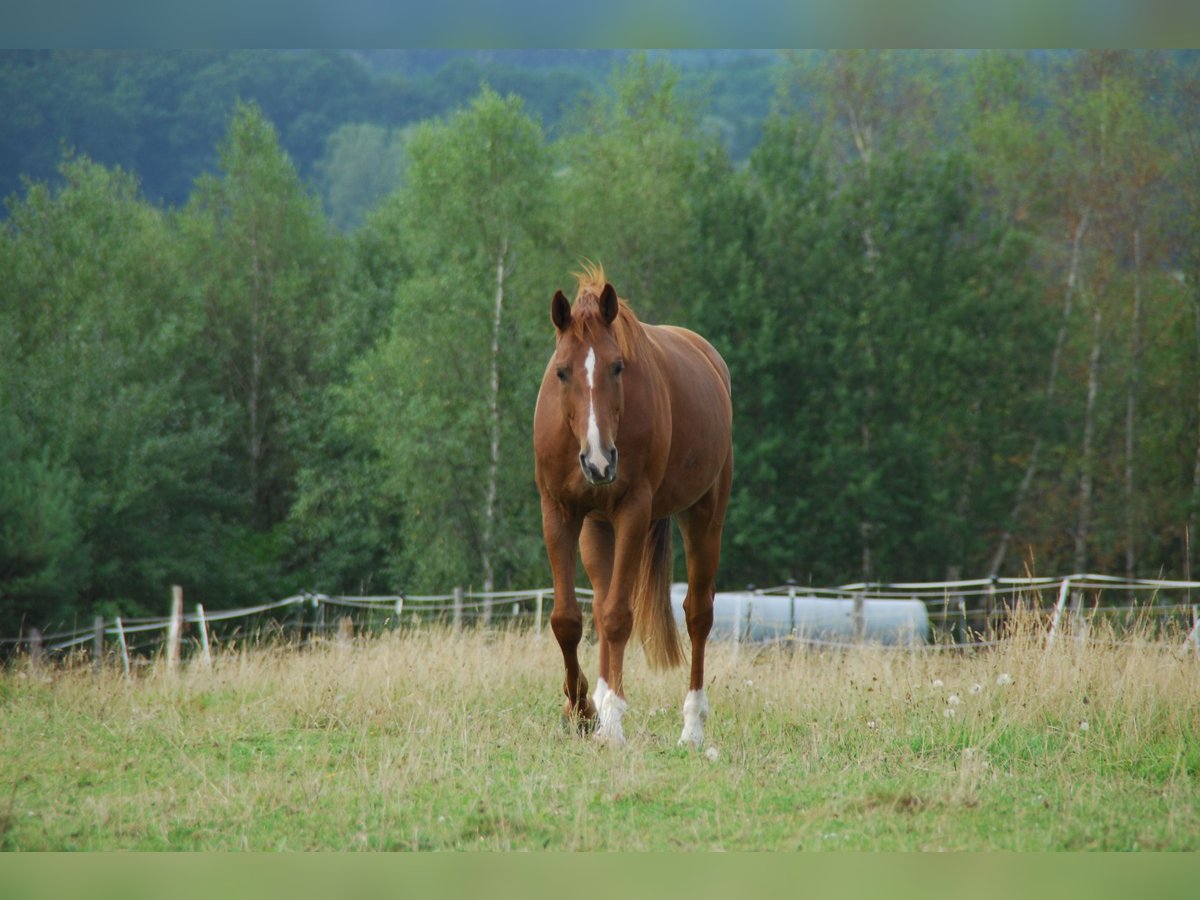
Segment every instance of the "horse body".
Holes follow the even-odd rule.
[[[670,517],[678,519],[687,557],[688,593],[684,604],[691,647],[691,669],[680,744],[701,745],[708,707],[703,688],[704,645],[712,622],[712,605],[722,529],[732,476],[731,406],[728,370],[718,353],[701,337],[683,328],[641,324],[595,267],[580,275],[580,289],[573,308],[559,291],[551,306],[558,339],[539,392],[534,424],[535,474],[542,500],[543,532],[554,577],[555,601],[550,623],[565,657],[564,711],[612,742],[623,742],[621,717],[626,708],[623,679],[624,648],[632,633],[638,631],[652,667],[667,667],[684,661],[668,599],[672,564]],[[576,654],[584,628],[574,589],[576,545],[594,589],[593,609],[600,643],[598,682],[591,698]]]

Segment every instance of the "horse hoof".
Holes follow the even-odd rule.
[[[570,733],[575,733],[581,736],[588,736],[596,730],[598,720],[589,702],[589,709],[584,711],[578,711],[572,708],[569,701],[564,703],[561,719],[564,730]]]
[[[702,729],[694,727],[685,726],[677,743],[677,748],[695,751],[701,750],[704,746],[704,734]]]
[[[620,748],[626,746],[626,740],[622,732],[605,731],[597,731],[594,735],[593,739],[598,743],[611,748]]]

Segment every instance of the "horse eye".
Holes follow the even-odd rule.
[[[617,360],[613,365],[612,370],[614,376],[619,376],[623,371],[625,366],[623,361]]]
[[[559,367],[556,372],[557,378],[562,382],[566,382],[568,379],[568,369],[565,367]]]

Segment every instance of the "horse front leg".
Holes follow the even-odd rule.
[[[582,518],[568,518],[556,504],[543,500],[543,533],[553,576],[554,601],[550,619],[551,629],[561,649],[565,671],[563,689],[566,699],[563,706],[564,720],[575,724],[581,732],[592,730],[596,719],[596,708],[588,697],[588,684],[578,660],[578,646],[583,636],[583,619],[575,591],[575,570],[576,546],[582,524]]]
[[[588,516],[584,521],[579,542],[580,553],[586,573],[593,589],[592,611],[598,638],[598,678],[591,698],[596,710],[600,709],[609,690],[610,668],[609,644],[601,624],[612,578],[615,540],[612,525],[607,521]]]
[[[616,745],[625,744],[622,719],[627,709],[623,680],[623,662],[625,649],[633,629],[633,595],[635,583],[645,548],[650,520],[650,502],[638,503],[627,502],[615,518],[613,524],[613,559],[611,575],[603,605],[596,620],[607,651],[596,690],[595,699],[599,721],[596,732],[597,739]]]

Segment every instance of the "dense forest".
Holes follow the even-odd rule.
[[[0,197],[19,191],[24,180],[53,181],[63,146],[83,152],[95,162],[136,173],[143,196],[152,203],[184,204],[197,176],[217,169],[217,147],[236,101],[253,101],[276,131],[280,145],[307,184],[322,197],[330,223],[345,230],[359,225],[365,213],[399,184],[404,164],[403,144],[412,126],[469,103],[485,82],[500,95],[520,95],[526,113],[539,122],[550,139],[587,94],[603,88],[605,81],[629,54],[619,51],[369,51],[305,52],[209,51],[40,51],[0,52],[0,107],[7,112],[0,124]],[[757,140],[772,97],[774,77],[782,62],[778,54],[746,51],[675,51],[664,55],[678,61],[682,93],[704,98],[705,128],[720,133],[734,158],[744,158]]]
[[[170,583],[216,609],[306,589],[351,593],[538,586],[548,581],[530,453],[532,405],[553,341],[548,302],[585,258],[597,261],[644,321],[682,323],[711,337],[733,372],[737,469],[720,576],[723,585],[897,580],[1093,570],[1122,575],[1191,575],[1200,489],[1200,62],[1194,54],[1139,52],[544,54],[364,53],[0,53],[0,177],[9,200],[0,227],[0,635],[89,615],[161,613]]]

